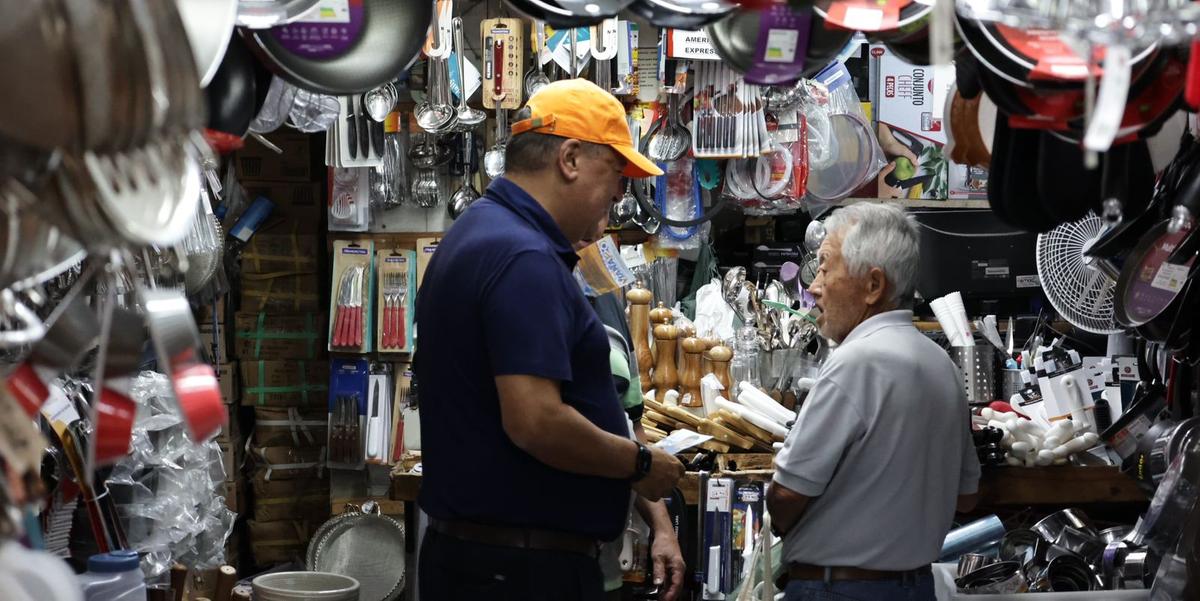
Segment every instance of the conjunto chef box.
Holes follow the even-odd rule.
[[[1131,590],[1033,593],[1007,594],[967,594],[959,593],[955,584],[956,565],[948,563],[936,563],[932,565],[936,599],[940,601],[1148,601],[1150,597],[1150,590]]]

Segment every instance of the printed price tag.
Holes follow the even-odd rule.
[[[1154,287],[1176,293],[1180,292],[1187,278],[1189,270],[1189,266],[1169,263],[1163,263],[1159,268],[1151,284]]]
[[[1112,46],[1107,49],[1104,62],[1104,70],[1091,120],[1084,141],[1085,148],[1098,152],[1108,150],[1117,136],[1125,110],[1131,80],[1130,49],[1123,46]]]
[[[882,28],[884,19],[884,12],[876,8],[864,6],[847,6],[841,23],[849,28],[864,31],[877,31]]]

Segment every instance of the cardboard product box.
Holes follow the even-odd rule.
[[[251,520],[248,524],[248,537],[254,560],[259,566],[267,566],[297,560],[303,564],[309,541],[320,524],[302,520],[263,521]]]
[[[314,359],[324,357],[327,332],[326,314],[317,312],[307,313],[240,312],[235,315],[235,349],[238,357],[244,360],[296,359]]]
[[[241,281],[241,308],[245,311],[270,311],[309,312],[319,310],[322,306],[321,299],[321,279],[315,272],[309,273],[276,272],[271,274],[261,274],[243,273]]]
[[[260,490],[262,494],[256,494],[254,502],[254,515],[256,520],[263,521],[297,519],[321,522],[330,516],[330,497],[329,480],[304,480],[260,482],[256,484],[256,489]]]
[[[298,496],[311,491],[325,495],[327,504],[331,483],[329,471],[324,471],[319,477],[315,476],[292,479],[266,479],[264,473],[258,473],[249,479],[249,485],[255,497],[272,498],[284,496]]]
[[[440,238],[420,238],[415,241],[415,245],[417,257],[417,287],[419,288],[426,270],[436,248],[440,242]]]
[[[328,424],[328,414],[324,407],[299,408],[295,407],[255,407],[254,411],[255,417],[254,444],[265,447],[274,446],[292,446],[297,447],[324,446],[327,440]]]
[[[927,66],[909,64],[881,44],[872,44],[870,51],[877,122],[876,134],[888,164],[877,179],[877,196],[889,198],[934,200],[986,198],[987,170],[954,164],[944,152],[947,140],[944,116],[947,95],[955,79],[953,66]]]
[[[299,448],[287,446],[263,447],[251,446],[251,453],[255,467],[254,478],[269,481],[320,478],[325,473],[326,451],[324,445]]]
[[[283,151],[278,153],[252,138],[248,139],[245,146],[234,155],[236,175],[239,181],[251,180],[260,181],[282,181],[307,183],[315,180],[310,143],[311,136],[298,132],[282,129],[264,136],[273,144]]]
[[[260,407],[308,407],[319,408],[324,412],[327,406],[329,375],[329,363],[325,360],[280,360],[276,361],[245,361],[240,366],[242,386],[242,405]]]
[[[241,398],[241,386],[239,376],[239,368],[237,363],[233,362],[221,363],[216,366],[217,375],[221,390],[222,400],[227,405],[237,405]],[[236,416],[236,411],[230,414]]]
[[[282,233],[278,234],[259,232],[252,237],[241,255],[242,274],[269,274],[278,273],[318,275],[321,262],[325,255],[323,238],[317,234],[305,235]]]
[[[223,295],[213,302],[194,305],[194,315],[197,325],[202,326],[206,324],[211,325],[215,323],[223,324],[227,322],[227,318],[229,299],[228,295]]]
[[[241,440],[242,435],[239,420],[239,406],[227,404],[224,407],[227,413],[227,421],[223,425],[216,438],[219,445],[224,444],[228,444],[235,447]]]
[[[327,205],[323,186],[319,183],[271,181],[246,181],[241,183],[247,199],[251,201],[261,196],[266,198],[274,204],[274,209],[255,237],[268,233],[285,232],[307,234],[315,234],[323,231]]]

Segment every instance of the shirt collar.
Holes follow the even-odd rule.
[[[867,337],[884,328],[899,326],[905,326],[912,327],[913,311],[905,309],[899,309],[878,314],[867,319],[855,327],[843,341],[840,346],[847,344],[858,339]]]
[[[550,215],[537,201],[518,185],[502,177],[492,181],[484,195],[517,214],[545,236],[551,244],[555,252],[566,263],[568,268],[573,268],[578,263],[579,258],[564,234]]]

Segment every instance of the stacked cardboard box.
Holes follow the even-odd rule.
[[[327,419],[325,413],[329,369],[325,351],[327,290],[325,223],[326,201],[325,170],[320,163],[322,145],[309,136],[284,128],[266,136],[282,153],[251,140],[234,158],[235,172],[248,203],[263,197],[273,205],[270,215],[242,250],[236,289],[237,312],[231,315],[231,360],[236,365],[240,411],[255,427],[243,429],[248,439],[248,471],[240,501],[252,518],[245,533],[254,564],[262,568],[303,557],[311,533],[329,514],[328,474],[324,469]]]

